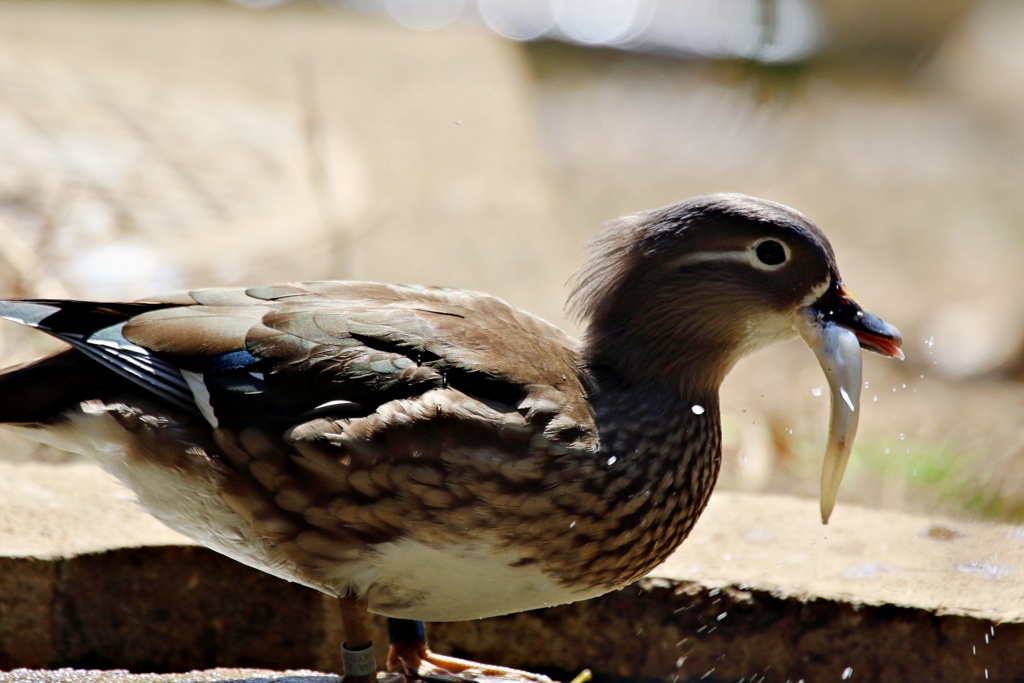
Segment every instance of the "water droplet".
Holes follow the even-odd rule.
[[[876,395],[875,394],[872,398],[873,401],[876,402],[878,401],[878,396]]]
[[[869,381],[865,381],[864,383],[864,387],[865,389],[870,388],[870,383]]]
[[[885,448],[884,451],[885,454],[888,455],[890,454],[890,450],[889,448]]]
[[[935,339],[934,341],[934,336],[930,336],[925,339],[924,343],[927,348],[931,349],[934,347]]]
[[[700,415],[704,413],[705,411],[704,407],[699,405],[694,404],[691,409],[692,411],[695,415]]]
[[[906,436],[905,433],[900,433],[899,435],[899,439],[901,440],[905,440]]]
[[[676,664],[677,668],[682,668],[685,662],[686,659],[683,655],[676,660]]]
[[[819,397],[823,395],[823,388],[822,386],[818,386],[811,389],[812,396]]]
[[[842,680],[848,680],[852,677],[853,669],[852,667],[846,667],[842,673]]]
[[[727,616],[727,612],[723,612],[716,617],[718,621],[720,621],[724,620]]]
[[[577,522],[575,520],[570,523],[569,528],[571,529],[575,527]]]
[[[607,465],[610,466],[614,465],[617,461],[617,457],[613,455],[608,458],[606,462]]]

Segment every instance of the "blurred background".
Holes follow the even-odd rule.
[[[710,191],[739,191],[791,204],[819,224],[833,241],[846,282],[866,307],[904,331],[907,361],[866,360],[861,432],[840,498],[842,502],[1020,522],[1024,517],[1024,43],[1024,4],[1011,0],[307,0],[13,1],[0,1],[0,284],[4,295],[127,298],[190,287],[338,278],[441,284],[487,291],[577,332],[560,308],[588,237],[603,220]],[[724,386],[725,456],[723,487],[816,497],[828,412],[828,388],[811,353],[795,342],[745,360]],[[13,364],[53,347],[41,336],[9,324],[0,328],[0,355]],[[3,435],[0,458],[60,461],[70,457]]]

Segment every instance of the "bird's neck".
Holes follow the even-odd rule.
[[[718,476],[721,459],[721,432],[717,390],[686,393],[662,390],[647,384],[633,384],[623,381],[617,372],[595,367],[593,374],[595,392],[592,398],[600,441],[593,477],[606,499],[619,501],[604,513],[610,536],[604,543],[621,546],[606,570],[609,583],[631,581],[642,576],[666,559],[687,536],[706,504]]]
[[[644,385],[677,396],[681,401],[706,399],[717,396],[720,385],[741,355],[741,347],[738,341],[743,332],[728,326],[729,319],[698,323],[693,322],[703,320],[702,316],[694,314],[653,321],[647,318],[640,319],[634,310],[617,312],[619,320],[593,324],[585,336],[581,354],[592,367],[604,367]]]

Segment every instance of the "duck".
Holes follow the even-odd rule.
[[[820,497],[823,522],[831,515],[858,424],[862,350],[903,359],[898,329],[862,308],[841,279],[832,247],[822,231],[796,210],[770,200],[718,192],[612,220],[596,233],[566,305],[585,330],[579,340],[543,320],[484,293],[449,288],[342,281],[325,281],[191,290],[124,302],[41,299],[2,301],[0,317],[47,332],[69,348],[0,373],[0,424],[34,440],[87,456],[129,488],[143,508],[169,527],[239,562],[337,598],[345,633],[342,654],[346,682],[367,683],[382,671],[374,657],[367,613],[387,616],[391,645],[385,668],[411,677],[547,681],[544,676],[442,655],[429,648],[423,622],[479,619],[595,598],[643,577],[679,548],[709,501],[721,464],[720,384],[739,359],[769,345],[801,337],[813,350],[827,378],[833,400]]]

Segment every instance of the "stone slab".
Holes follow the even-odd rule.
[[[840,504],[829,526],[820,525],[813,501],[767,495],[717,491],[693,534],[676,554],[652,575],[662,578],[718,585],[741,584],[785,589],[792,595],[804,594],[874,604],[892,604],[974,616],[999,622],[1024,622],[1024,592],[1006,588],[1024,585],[1024,527],[941,519]],[[145,514],[113,479],[88,462],[62,466],[39,464],[0,464],[0,481],[6,482],[0,512],[0,553],[7,557],[58,558],[132,547],[194,544]]]
[[[653,575],[678,580],[698,581],[710,585],[744,584],[797,596],[803,595],[871,605],[891,604],[942,613],[967,615],[996,622],[1024,623],[1024,526],[964,521],[839,504],[828,526],[820,524],[816,501],[769,495],[751,495],[718,490],[689,540]]]
[[[829,528],[820,526],[814,501],[718,491],[697,528],[674,557],[640,583],[596,600],[496,619],[431,626],[432,645],[440,651],[551,673],[564,678],[587,666],[604,675],[674,679],[732,680],[771,672],[808,680],[839,679],[847,668],[885,680],[893,672],[929,672],[930,680],[962,681],[988,670],[990,680],[1011,680],[1024,673],[1024,616],[1019,579],[1024,551],[1019,527],[946,520],[840,505]],[[330,599],[264,575],[168,534],[131,503],[114,481],[89,465],[0,465],[6,495],[0,503],[0,667],[69,667],[180,671],[221,666],[307,667],[336,672],[340,624]],[[379,660],[383,662],[383,624],[376,622]],[[36,671],[40,681],[62,680]]]
[[[0,553],[6,557],[49,559],[69,557],[120,548],[173,545],[193,545],[192,541],[165,526],[145,513],[134,501],[133,495],[95,465],[84,461],[60,466],[33,463],[15,464],[0,462],[0,479],[3,483],[3,500],[0,504]]]

